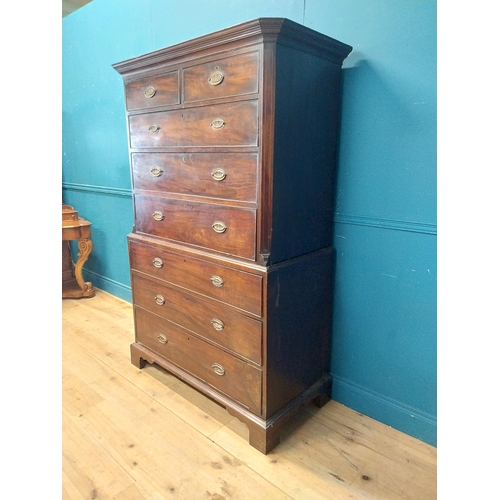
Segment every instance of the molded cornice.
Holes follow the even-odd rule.
[[[123,76],[146,70],[150,67],[158,68],[158,66],[168,62],[169,64],[188,55],[192,57],[194,53],[199,52],[201,56],[206,50],[216,47],[220,49],[229,48],[235,43],[246,39],[249,43],[256,43],[260,42],[275,43],[294,47],[334,61],[340,65],[351,51],[352,47],[297,23],[285,18],[260,18],[243,23],[206,35],[202,36],[130,59],[112,65],[115,70]]]

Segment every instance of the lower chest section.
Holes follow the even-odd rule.
[[[172,251],[165,246],[140,243],[131,238],[129,242],[132,287],[134,306],[136,341],[150,349],[203,383],[226,395],[253,413],[260,414],[262,406],[264,346],[263,289],[265,280],[263,276],[185,253]]]

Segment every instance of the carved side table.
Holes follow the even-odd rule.
[[[91,252],[93,247],[91,239],[90,222],[78,217],[78,212],[68,205],[62,204],[62,298],[75,298],[92,297],[96,294],[92,284],[84,281],[82,274],[83,265],[87,260]],[[69,249],[69,241],[77,239],[79,251],[77,263],[73,265]]]

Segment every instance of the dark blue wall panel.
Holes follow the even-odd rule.
[[[113,63],[255,18],[267,16],[287,17],[354,46],[344,65],[344,84],[334,238],[337,253],[331,371],[334,378],[333,397],[348,406],[432,444],[436,444],[436,6],[435,0],[301,0],[234,0],[225,3],[218,0],[96,0],[63,19],[63,199],[92,222],[94,249],[83,271],[92,284],[130,301],[130,288],[126,236],[132,229],[133,220],[122,79],[111,67]]]
[[[334,375],[334,399],[386,423],[434,444],[436,439],[436,252],[435,235],[396,229],[337,223],[335,229],[336,262],[332,362],[332,371]]]

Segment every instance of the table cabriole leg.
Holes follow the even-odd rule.
[[[78,259],[75,265],[75,278],[82,291],[82,293],[86,296],[90,294],[94,294],[93,286],[92,283],[84,281],[82,273],[83,266],[88,259],[93,247],[92,241],[87,238],[78,241],[78,247],[80,251],[78,254]]]

